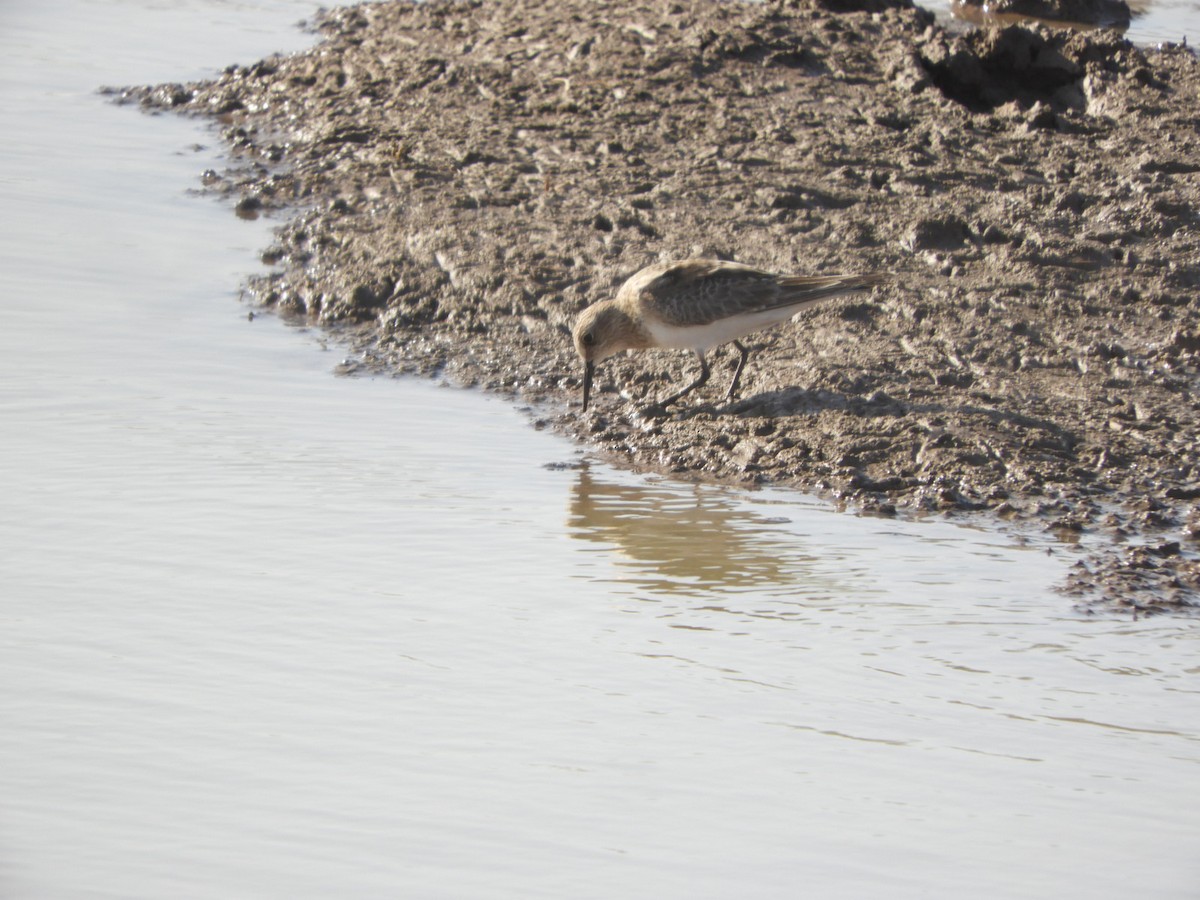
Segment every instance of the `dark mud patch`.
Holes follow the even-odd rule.
[[[216,117],[239,163],[212,183],[246,211],[289,210],[263,260],[279,268],[250,281],[255,302],[339,329],[366,368],[436,374],[520,398],[548,424],[616,459],[678,476],[820,489],[868,510],[997,514],[1025,527],[1112,537],[1111,549],[1092,552],[1068,585],[1086,608],[1181,609],[1198,603],[1193,524],[1200,499],[1200,122],[1197,60],[1187,51],[1140,51],[1118,37],[1018,28],[951,37],[919,9],[882,3],[722,3],[716,2],[386,2],[337,11],[321,19],[322,44],[308,53],[230,68],[214,82],[125,91],[144,106]],[[566,331],[580,310],[649,262],[705,254],[798,273],[893,270],[896,285],[801,317],[795,325],[755,336],[740,402],[719,404],[725,356],[717,355],[713,384],[669,419],[641,419],[634,410],[684,378],[692,362],[681,354],[653,353],[612,360],[600,367],[594,412],[578,413],[580,373]]]
[[[1030,122],[1039,127],[1060,127],[1067,124],[1054,113],[1069,109],[1085,111],[1089,108],[1090,78],[1100,71],[1120,73],[1131,70],[1142,73],[1134,77],[1153,78],[1150,69],[1139,64],[1142,55],[1115,34],[1080,35],[1062,31],[1032,29],[1026,26],[978,29],[962,37],[927,42],[921,51],[921,63],[941,92],[976,112],[989,112],[1014,101],[1023,109],[1042,103],[1049,108]]]

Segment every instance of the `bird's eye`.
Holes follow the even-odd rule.
[[[588,331],[583,334],[581,338],[582,343],[586,346],[593,346],[595,343],[595,336],[594,332]]]

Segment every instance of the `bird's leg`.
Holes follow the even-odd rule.
[[[708,381],[710,374],[710,369],[704,354],[699,351],[695,351],[701,367],[700,374],[695,380],[680,391],[664,400],[651,404],[646,411],[659,411],[676,402],[694,390],[703,386]]]
[[[748,358],[749,352],[739,341],[735,340],[731,342],[738,351],[740,356],[733,378],[726,395],[725,399],[727,402],[733,399],[736,393],[740,379]]]

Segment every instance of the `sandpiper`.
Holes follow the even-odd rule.
[[[648,266],[627,279],[613,300],[599,301],[583,311],[573,329],[575,348],[585,364],[583,387],[583,408],[586,412],[596,363],[625,349],[671,348],[693,350],[702,368],[697,378],[677,393],[648,407],[652,410],[663,409],[706,383],[711,372],[704,353],[715,346],[731,342],[741,355],[726,396],[727,401],[735,395],[749,352],[737,338],[788,321],[798,312],[836,296],[866,290],[889,279],[883,274],[816,276],[777,275],[735,262],[707,259],[692,259]]]

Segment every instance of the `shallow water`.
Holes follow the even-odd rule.
[[[1151,0],[1147,3],[1140,0],[1127,0],[1133,14],[1133,21],[1124,36],[1140,46],[1151,46],[1166,42],[1185,42],[1194,48],[1200,43],[1200,3],[1195,0]]]
[[[1137,45],[1143,47],[1182,42],[1194,48],[1200,41],[1200,0],[1127,0],[1133,19],[1124,36]],[[952,28],[966,29],[984,22],[990,22],[1000,27],[1025,21],[1038,21],[1011,14],[984,14],[980,8],[990,5],[984,0],[973,0],[967,5],[960,5],[951,0],[931,0],[917,4],[930,10]],[[1081,29],[1087,30],[1087,26],[1077,25]]]
[[[1200,37],[1200,4],[1194,0],[1157,0],[1151,4],[1129,3],[1133,20],[1122,36],[1140,47],[1152,47],[1170,44],[1181,44],[1195,48]],[[1003,28],[1013,24],[1036,23],[1040,22],[1051,27],[1065,27],[1088,31],[1094,27],[1086,24],[1037,19],[1010,13],[994,13],[981,11],[979,3],[952,3],[947,6],[926,3],[921,4],[936,14],[944,25],[954,31],[965,31],[977,26],[986,25]]]
[[[240,222],[227,207],[189,194],[203,169],[222,164],[201,124],[114,107],[94,95],[97,85],[184,80],[308,41],[287,25],[312,11],[292,0],[61,1],[0,12],[0,303],[0,468],[5,490],[0,516],[0,896],[13,898],[442,897],[1196,897],[1200,884],[1193,838],[1200,824],[1200,635],[1194,622],[1086,620],[1053,590],[1073,552],[1050,542],[1024,547],[991,531],[847,516],[786,492],[745,493],[655,481],[592,463],[500,401],[423,382],[333,378],[338,356],[315,334],[246,315],[234,292],[269,240],[269,222]]]

